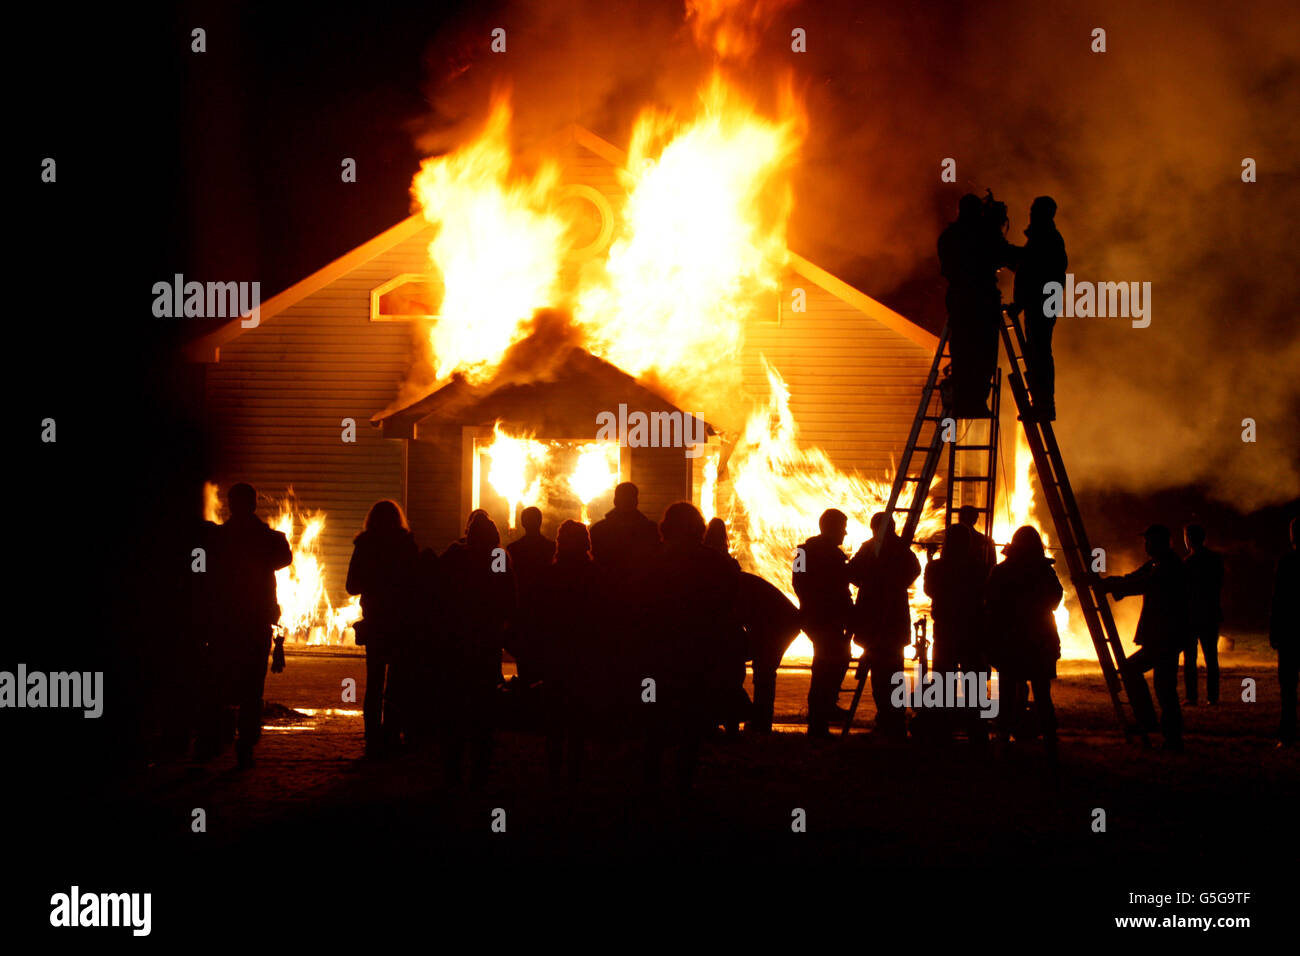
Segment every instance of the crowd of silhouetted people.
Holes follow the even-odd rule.
[[[772,731],[777,667],[799,632],[807,633],[815,649],[808,695],[808,734],[823,737],[852,717],[839,703],[855,640],[863,648],[855,676],[869,685],[875,705],[875,736],[901,740],[909,735],[908,708],[896,695],[914,628],[908,593],[921,576],[921,561],[882,511],[871,518],[872,537],[851,556],[842,551],[849,519],[835,508],[822,513],[817,534],[795,549],[790,575],[798,606],[770,581],[744,571],[729,551],[726,526],[683,501],[668,506],[658,524],[640,512],[636,485],[626,481],[616,487],[613,510],[590,527],[569,519],[548,539],[538,508],[522,510],[522,535],[503,548],[498,527],[484,510],[471,512],[462,536],[440,553],[418,547],[400,507],[390,499],[375,503],[355,541],[345,589],[361,598],[355,641],[365,649],[364,729],[368,756],[424,745],[441,749],[447,781],[483,782],[491,763],[494,733],[512,713],[545,735],[547,767],[554,776],[581,777],[588,742],[599,736],[642,741],[647,787],[657,788],[666,753],[674,752],[677,786],[690,788],[701,742],[711,734]],[[973,672],[982,683],[997,671],[1000,707],[995,721],[984,720],[972,704],[911,715],[912,736],[965,737],[977,746],[1042,737],[1049,759],[1056,758],[1056,718],[1050,691],[1062,649],[1054,617],[1064,592],[1038,530],[1020,527],[1001,554],[978,528],[979,510],[966,506],[925,568],[922,585],[932,604],[934,676]],[[248,765],[260,730],[262,692],[278,609],[274,573],[292,560],[287,540],[256,517],[256,493],[240,483],[228,491],[229,521],[204,525],[211,572],[195,600],[204,633],[204,685],[197,753],[208,758],[236,733],[239,764]],[[1186,697],[1197,701],[1197,653],[1204,655],[1208,703],[1219,700],[1217,649],[1223,564],[1198,525],[1187,526],[1185,559],[1173,551],[1169,529],[1155,524],[1144,532],[1149,561],[1130,574],[1092,579],[1101,593],[1144,596],[1129,668],[1153,671],[1165,747],[1182,749],[1182,726],[1177,677],[1180,655],[1186,655]],[[1279,567],[1271,633],[1283,688],[1282,742],[1295,742],[1296,556],[1294,549]],[[516,662],[515,678],[503,679],[503,650]],[[282,638],[275,639],[271,669],[283,668]],[[746,663],[752,666],[753,700],[745,691]]]

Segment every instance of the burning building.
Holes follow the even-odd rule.
[[[460,534],[468,510],[484,506],[506,533],[526,504],[542,505],[551,528],[566,517],[595,520],[608,509],[614,483],[635,480],[651,517],[683,497],[726,519],[741,563],[787,587],[792,547],[814,530],[821,510],[836,506],[850,515],[849,547],[866,539],[868,515],[882,506],[936,343],[935,336],[785,247],[784,227],[790,201],[782,176],[798,143],[797,123],[764,119],[733,99],[716,78],[694,117],[647,114],[626,153],[581,127],[568,127],[550,141],[533,172],[519,173],[508,146],[509,107],[498,101],[478,141],[425,163],[412,189],[420,211],[264,303],[256,328],[233,320],[190,346],[189,357],[203,368],[205,406],[222,486],[242,479],[273,495],[292,486],[300,510],[327,516],[313,536],[329,608],[347,605],[342,589],[353,538],[373,501],[390,497],[404,505],[419,543],[440,549]],[[702,447],[628,447],[597,437],[599,416],[621,409],[705,422]]]

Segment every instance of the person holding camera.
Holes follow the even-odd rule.
[[[1002,309],[997,280],[998,268],[1013,264],[1014,248],[1005,240],[1006,206],[988,197],[984,201],[971,193],[961,197],[957,219],[946,227],[937,242],[942,275],[949,281],[946,297],[953,388],[952,411],[958,418],[986,418],[992,415],[987,403],[992,377],[997,364],[998,340]]]

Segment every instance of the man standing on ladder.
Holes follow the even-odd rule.
[[[1027,238],[1025,246],[1017,250],[1013,302],[1009,309],[1013,316],[1023,311],[1025,318],[1025,357],[1028,386],[1033,402],[1033,416],[1042,421],[1055,421],[1054,389],[1055,373],[1052,352],[1052,335],[1059,309],[1049,311],[1048,296],[1043,287],[1054,281],[1064,287],[1068,260],[1063,239],[1053,222],[1057,207],[1052,197],[1040,196],[1031,203],[1029,225],[1024,231]]]
[[[938,241],[938,252],[942,274],[948,281],[946,300],[952,364],[953,414],[959,418],[988,418],[991,414],[987,400],[993,373],[997,366],[998,344],[1002,307],[997,281],[997,269],[1012,262],[1014,249],[1003,236],[1006,220],[1004,204],[967,194],[960,199],[958,219],[945,228]]]

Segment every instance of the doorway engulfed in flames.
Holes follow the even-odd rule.
[[[528,507],[539,507],[553,525],[570,518],[589,525],[612,506],[614,489],[621,477],[621,448],[617,441],[583,439],[542,441],[531,436],[509,434],[497,422],[489,439],[474,441],[471,484],[472,492],[471,508],[487,510],[504,532],[517,529],[521,510]]]

